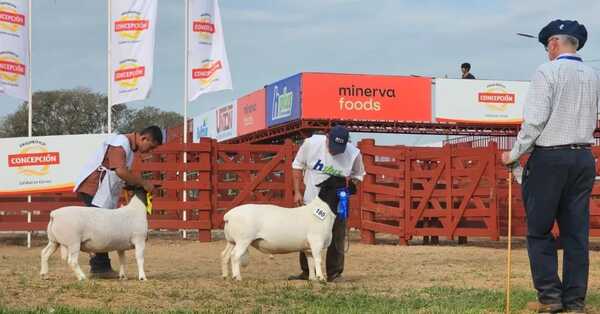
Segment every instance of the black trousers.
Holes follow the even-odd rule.
[[[326,260],[326,269],[327,277],[330,278],[335,275],[339,275],[343,272],[344,266],[344,256],[346,227],[347,221],[337,217],[334,223],[332,231],[332,241],[330,245],[327,249]],[[301,251],[299,258],[301,268],[304,275],[308,277],[309,272],[307,259],[305,254]]]
[[[100,273],[110,271],[112,270],[109,255],[106,251],[105,253],[95,253],[90,259],[89,263],[91,267],[90,272],[95,273]],[[85,193],[78,193],[79,198],[83,201],[86,206],[91,207],[98,207],[92,204],[93,196]]]
[[[591,151],[585,148],[575,149],[565,148],[548,150],[536,148],[532,153],[524,171],[522,191],[527,220],[527,246],[534,285],[538,293],[539,302],[545,304],[562,304],[566,307],[580,307],[584,305],[587,290],[589,265],[589,199],[595,179],[595,162]],[[550,230],[556,220],[560,230],[560,241],[564,250],[562,283],[558,275],[557,246]]]

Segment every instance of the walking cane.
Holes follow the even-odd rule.
[[[508,241],[507,264],[506,287],[506,303],[505,307],[506,309],[505,313],[510,314],[510,287],[511,265],[511,252],[512,230],[512,168],[508,175]]]

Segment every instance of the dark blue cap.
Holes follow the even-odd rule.
[[[334,126],[329,132],[328,136],[329,140],[329,149],[332,154],[337,154],[342,153],[345,151],[348,141],[349,137],[349,133],[347,129],[342,126]]]
[[[554,20],[544,27],[540,32],[538,36],[539,41],[542,45],[547,46],[549,38],[555,35],[569,35],[578,39],[579,43],[577,50],[581,49],[584,45],[587,39],[587,31],[584,25],[580,24],[576,21],[566,20]]]

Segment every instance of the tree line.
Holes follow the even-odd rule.
[[[33,106],[32,129],[33,136],[80,134],[102,133],[107,131],[107,96],[94,92],[86,88],[75,88],[77,89],[42,91],[33,93]],[[149,125],[156,125],[162,128],[168,128],[182,124],[183,118],[179,113],[163,111],[154,107],[146,107],[139,109],[128,108],[125,104],[112,106],[112,132],[125,133],[139,131]],[[27,102],[23,102],[15,112],[0,118],[0,137],[20,137],[27,136],[28,130],[28,109]]]

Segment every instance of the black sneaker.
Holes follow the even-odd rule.
[[[288,280],[308,280],[308,274],[304,273],[300,273],[299,275],[292,275],[288,277]]]
[[[109,271],[97,272],[90,272],[90,278],[99,279],[114,279],[119,278],[119,274],[116,272],[112,270],[107,270]]]
[[[586,313],[585,311],[585,307],[581,306],[564,306],[563,312],[566,313]]]
[[[329,275],[327,277],[327,282],[335,282],[333,283],[339,282],[343,280],[341,274],[339,273],[335,273],[337,274]]]

